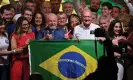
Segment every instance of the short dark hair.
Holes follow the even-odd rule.
[[[113,7],[111,3],[109,2],[104,2],[102,5],[102,7],[107,6],[108,9],[112,9]]]
[[[12,5],[6,4],[8,5],[3,5],[0,10],[1,14],[5,13],[4,12],[4,10],[8,10],[8,11],[12,9],[10,8],[14,8],[10,6]]]
[[[29,8],[23,8],[21,14],[24,15],[25,11],[31,11],[33,13],[31,9]]]
[[[36,3],[32,0],[25,0],[25,3],[31,2],[29,3]]]
[[[118,8],[119,10],[122,9],[118,6],[113,6],[113,8]]]

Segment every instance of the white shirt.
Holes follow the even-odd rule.
[[[9,46],[9,41],[7,37],[3,36],[1,36],[0,39],[0,51],[7,51],[7,50]],[[8,63],[7,56],[0,56],[0,65],[7,64],[8,64],[7,61]]]
[[[95,40],[95,37],[94,32],[96,28],[100,28],[98,25],[91,23],[89,27],[87,28],[82,24],[77,26],[74,28],[73,39],[76,40],[77,38],[80,39],[84,39]]]

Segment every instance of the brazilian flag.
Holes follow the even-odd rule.
[[[31,69],[31,73],[33,73],[37,72],[41,74],[45,80],[82,80],[88,75],[96,70],[97,66],[97,59],[101,57],[99,56],[102,56],[104,52],[103,45],[98,42],[99,41],[87,40],[82,40],[78,42],[77,41],[73,41],[69,40],[71,41],[31,41],[30,44],[30,53]]]

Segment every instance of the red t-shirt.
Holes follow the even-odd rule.
[[[27,40],[31,39],[29,40],[34,40],[35,38],[35,34],[33,32],[29,32],[31,33],[28,33],[22,36],[18,37],[18,35],[14,33],[13,36],[16,40],[17,44],[17,48],[21,48],[21,47],[25,46],[25,45],[27,41]],[[14,54],[13,56],[13,60],[18,59],[29,58],[28,49],[29,48],[25,49],[22,53],[18,54]]]

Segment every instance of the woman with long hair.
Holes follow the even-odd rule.
[[[0,80],[8,80],[9,72],[9,65],[8,54],[13,54],[18,53],[22,51],[22,49],[17,49],[9,51],[8,50],[9,46],[9,42],[10,42],[8,38],[8,35],[5,29],[5,23],[4,19],[0,18]]]
[[[118,41],[121,39],[126,39],[125,35],[124,37],[123,35],[123,31],[121,21],[117,20],[113,20],[110,24],[108,31],[108,34],[110,38],[111,39],[114,46],[114,49],[116,49],[116,51],[114,51],[114,56],[116,57],[117,67],[118,67],[117,80],[122,80],[123,79],[124,69],[123,65],[122,64],[122,60],[119,59],[120,56],[121,58],[122,53],[119,52],[119,48],[117,47],[120,47]],[[118,48],[118,52],[117,50]]]
[[[70,31],[69,36],[70,39],[72,39],[73,31],[74,31],[74,27],[76,27],[76,26],[81,24],[81,19],[78,15],[74,14],[70,15],[70,17],[68,19],[68,31]]]
[[[39,31],[43,28],[45,28],[46,24],[45,26],[45,18],[43,14],[44,13],[39,12],[35,12],[35,15],[34,13],[32,21],[34,28],[35,26],[36,31],[35,32],[35,37]]]
[[[11,39],[11,49],[21,48],[24,50],[19,54],[13,54],[11,69],[11,80],[28,80],[29,78],[29,74],[30,70],[29,65],[29,59],[28,48],[29,40],[31,40],[35,38],[35,36],[33,32],[31,32],[29,28],[30,28],[30,24],[28,20],[26,19],[28,18],[22,17],[21,17],[17,20],[16,25],[16,29],[14,33],[12,34]]]
[[[111,39],[117,38],[122,36],[123,34],[122,25],[120,21],[118,20],[113,20],[110,24],[108,31],[108,34]]]

